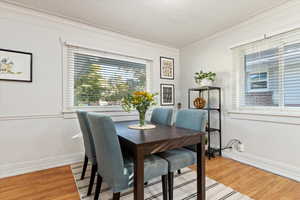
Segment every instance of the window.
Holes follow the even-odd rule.
[[[234,100],[234,108],[256,108],[261,109],[265,108],[284,109],[300,107],[300,30],[295,30],[293,31],[281,34],[251,43],[234,48],[235,73],[237,73]]]
[[[67,91],[65,103],[67,108],[90,107],[100,106],[103,107],[109,107],[119,106],[123,96],[138,90],[146,90],[147,80],[146,72],[147,65],[147,61],[107,53],[103,53],[92,50],[89,50],[82,48],[67,46],[67,71],[68,76]]]
[[[285,68],[283,77],[284,87],[283,86],[284,94],[284,106],[291,107],[300,107],[300,43],[289,45],[288,45],[284,47],[284,51],[285,53],[283,57],[283,61]]]
[[[248,92],[257,92],[264,91],[268,89],[268,72],[252,72],[247,75],[247,79],[248,83],[247,82],[248,88]]]

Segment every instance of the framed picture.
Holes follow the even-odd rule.
[[[160,78],[163,79],[167,79],[174,80],[174,60],[173,58],[161,57],[160,58]]]
[[[160,94],[161,106],[170,106],[174,105],[175,100],[174,97],[175,97],[174,92],[174,85],[172,84],[161,84],[160,87]]]
[[[32,82],[32,53],[17,51],[2,49],[0,49],[0,80],[11,81]]]

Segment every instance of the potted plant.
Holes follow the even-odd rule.
[[[145,117],[146,113],[150,106],[156,105],[156,103],[154,97],[158,94],[154,94],[144,91],[137,91],[132,94],[129,94],[122,99],[121,103],[122,107],[125,111],[129,112],[133,109],[135,109],[138,111],[139,115],[139,126],[141,127],[145,126]]]
[[[216,73],[212,72],[204,72],[201,70],[200,72],[196,72],[194,77],[195,81],[198,85],[202,87],[205,86],[212,86],[212,82],[215,81],[216,77]]]

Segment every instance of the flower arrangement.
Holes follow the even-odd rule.
[[[136,109],[139,113],[139,123],[141,127],[144,126],[145,126],[145,115],[150,106],[156,105],[155,99],[154,97],[158,94],[154,94],[144,91],[137,91],[132,94],[129,94],[122,99],[121,103],[122,107],[125,111],[129,112],[133,109]]]
[[[194,78],[196,83],[202,85],[200,84],[209,86],[211,85],[214,80],[215,82],[216,77],[216,73],[212,72],[204,72],[201,70],[200,72],[196,72]]]

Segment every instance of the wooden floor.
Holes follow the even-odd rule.
[[[223,184],[232,188],[237,191],[257,200],[300,200],[300,183],[280,176],[278,176],[260,169],[243,164],[226,158],[218,157],[206,162],[206,176],[207,176]]]
[[[253,198],[259,200],[300,200],[300,183],[258,169],[229,159],[221,158],[216,158],[206,162],[206,170],[207,176],[214,179],[219,182]],[[69,165],[62,167],[46,170],[8,178],[0,179],[0,200],[79,200],[79,198]]]
[[[65,167],[60,167],[31,173],[8,178],[0,179],[0,200],[80,200],[79,196],[73,177],[71,170],[69,166],[63,166]]]

